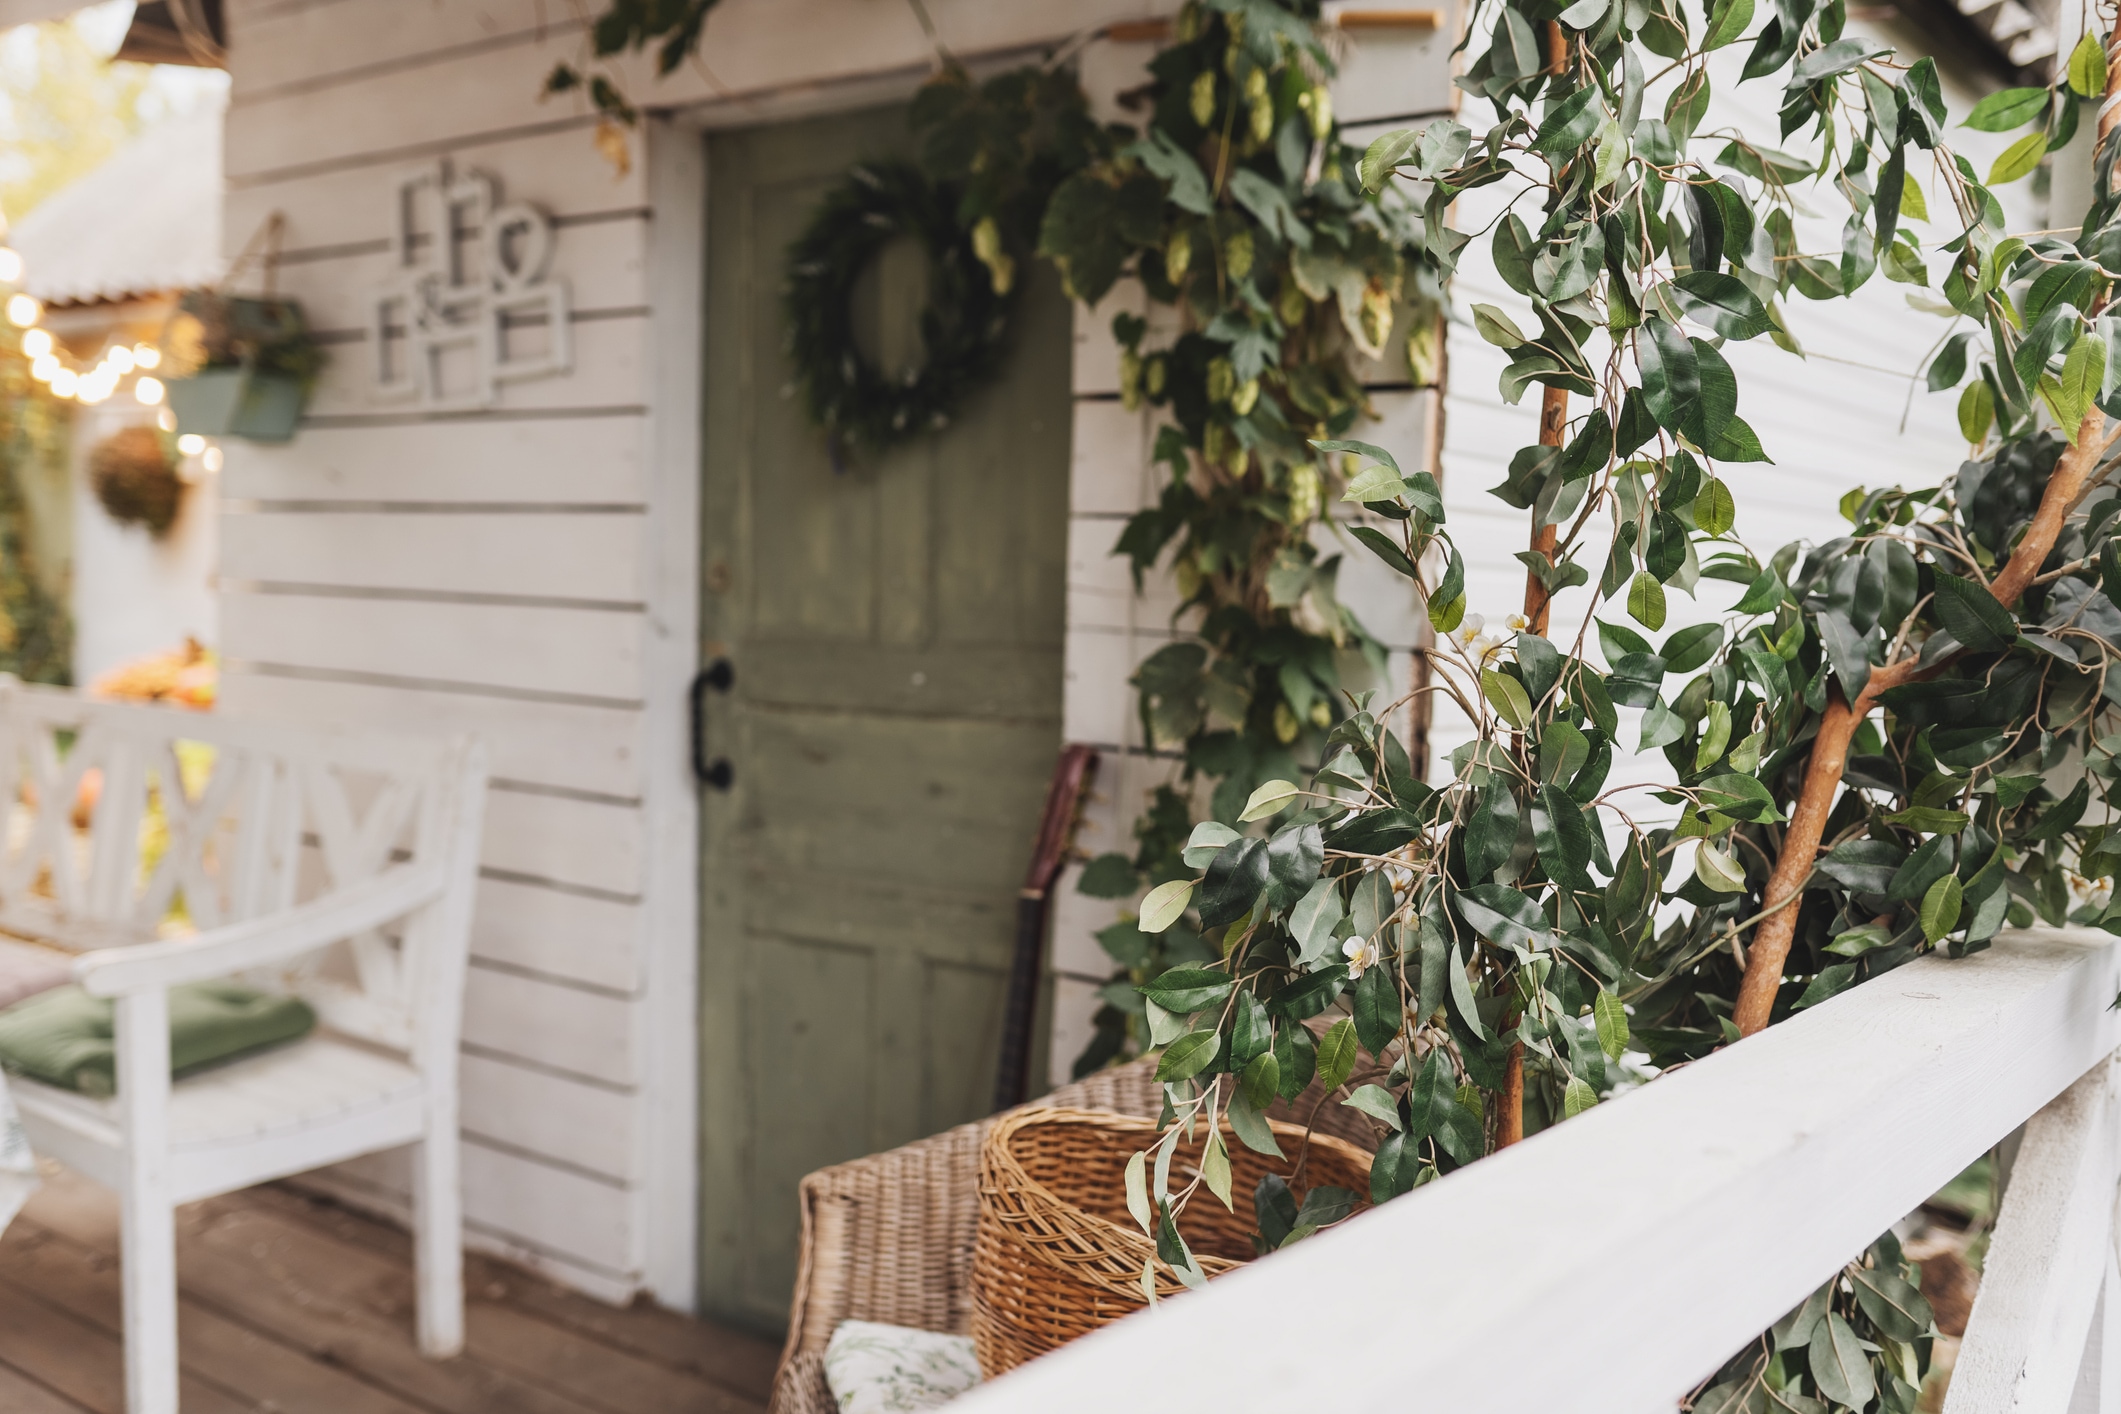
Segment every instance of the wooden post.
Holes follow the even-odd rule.
[[[1507,1147],[1523,1139],[1524,1047],[1522,1040],[1512,1043],[1506,1062],[1502,1105],[1497,1134],[1497,1149]],[[1549,386],[1543,390],[1539,429],[1539,445],[1559,448],[1563,443],[1568,417],[1568,393]],[[1551,595],[1535,571],[1527,569],[1524,608],[1527,633],[1544,637],[1550,623]],[[1558,527],[1539,523],[1536,514],[1530,546],[1533,551],[1551,557],[1558,544]]]

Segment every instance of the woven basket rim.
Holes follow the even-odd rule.
[[[1156,1256],[1155,1242],[1134,1226],[1102,1216],[1065,1199],[1029,1175],[1008,1147],[1008,1140],[1022,1129],[1045,1124],[1085,1125],[1105,1130],[1156,1135],[1162,1131],[1158,1121],[1109,1111],[1057,1106],[1028,1106],[998,1117],[982,1141],[979,1188],[983,1198],[992,1191],[988,1179],[990,1153],[1011,1169],[1015,1185],[1069,1214],[1102,1237],[1119,1239],[1113,1249],[1139,1256]],[[1344,1140],[1286,1121],[1270,1119],[1265,1121],[1277,1138],[1323,1147],[1367,1171],[1374,1157]],[[1090,1266],[1058,1262],[1042,1245],[1028,1244],[1027,1249],[1048,1265],[1126,1296],[1138,1293],[1131,1281],[1115,1285]],[[1234,1270],[1246,1262],[1207,1253],[1193,1254],[1204,1275],[1216,1276]],[[1224,1114],[1218,1116],[1218,1128],[1234,1143],[1240,1143]]]

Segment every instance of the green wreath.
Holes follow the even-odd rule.
[[[956,193],[931,181],[910,161],[888,160],[858,165],[825,197],[803,233],[791,244],[784,304],[790,356],[809,414],[831,437],[836,464],[842,446],[873,456],[923,431],[941,430],[969,392],[996,372],[1006,337],[1011,296],[997,292],[956,217]],[[887,244],[902,235],[915,236],[926,248],[930,263],[930,296],[918,322],[925,360],[897,381],[887,376],[857,351],[849,300],[856,278]]]

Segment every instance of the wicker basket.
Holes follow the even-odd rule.
[[[1155,1248],[1125,1209],[1124,1168],[1130,1156],[1155,1142],[1156,1122],[1107,1112],[1031,1107],[1000,1116],[986,1136],[981,1150],[980,1201],[972,1279],[973,1333],[982,1372],[992,1378],[1146,1305],[1140,1272]],[[1226,1135],[1232,1171],[1234,1213],[1204,1190],[1187,1203],[1180,1228],[1207,1277],[1221,1276],[1254,1256],[1252,1192],[1268,1173],[1284,1175],[1299,1198],[1312,1186],[1334,1185],[1367,1195],[1370,1156],[1350,1143],[1314,1132],[1306,1144],[1301,1126],[1272,1123],[1287,1162],[1260,1155]],[[1173,1178],[1196,1170],[1203,1140],[1182,1141],[1172,1163]],[[1159,1263],[1157,1277],[1159,1297],[1183,1290]]]

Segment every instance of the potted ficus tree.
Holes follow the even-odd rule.
[[[235,296],[210,288],[184,292],[165,339],[173,370],[168,386],[170,406],[183,432],[212,436],[236,436],[265,443],[291,439],[323,361],[323,352],[311,336],[299,305],[291,300]]]
[[[1986,99],[1975,127],[2030,127],[1982,177],[1949,145],[1936,67],[1845,31],[1843,5],[1781,4],[1757,26],[1751,0],[1719,0],[1695,26],[1678,6],[1587,0],[1566,10],[1510,4],[1481,9],[1463,87],[1493,106],[1480,127],[1451,117],[1376,140],[1362,160],[1363,185],[1422,184],[1424,253],[1448,274],[1477,238],[1522,305],[1471,310],[1479,335],[1509,351],[1506,400],[1540,389],[1540,440],[1517,453],[1497,497],[1527,514],[1522,627],[1490,637],[1465,632],[1464,564],[1433,477],[1362,441],[1320,437],[1316,448],[1353,459],[1341,496],[1372,518],[1353,532],[1421,596],[1437,635],[1428,690],[1449,696],[1476,728],[1438,783],[1386,725],[1391,701],[1359,696],[1325,734],[1316,769],[1259,785],[1240,808],[1192,828],[1179,870],[1142,899],[1136,931],[1150,939],[1182,927],[1203,960],[1140,976],[1142,1010],[1176,1119],[1149,1154],[1142,1227],[1177,1276],[1200,1276],[1171,1214],[1190,1202],[1237,1202],[1212,1154],[1187,1184],[1154,1159],[1200,1119],[1255,1148],[1275,1146],[1262,1111],[1315,1081],[1341,1088],[1364,1051],[1387,1073],[1341,1098],[1378,1125],[1369,1199],[1384,1203],[1599,1102],[1630,1050],[1659,1065],[1698,1056],[1928,951],[1982,949],[2006,923],[2114,922],[2105,894],[2121,838],[2090,806],[2115,798],[2121,628],[2121,495],[2112,487],[2117,320],[2104,312],[2121,263],[2113,146],[2099,133],[2094,199],[2079,228],[2011,236],[1990,187],[2022,177],[2075,133],[2079,100],[2110,92],[2105,34],[2087,35],[2050,86]],[[1761,556],[1736,536],[1727,467],[1768,460],[1722,346],[1776,333],[1785,297],[1840,298],[1878,275],[1941,290],[1959,324],[1928,372],[1932,389],[1968,382],[1959,413],[1974,459],[1900,486],[1851,492],[1846,536]],[[1694,1408],[1914,1409],[1934,1332],[1912,1268],[1889,1235],[1700,1390]],[[1808,142],[1804,156],[1707,124],[1714,50],[1744,42],[1744,76],[1778,88],[1783,142]],[[1667,596],[1701,578],[1737,587],[1715,620],[1666,634]],[[1452,228],[1458,196],[1506,183],[1510,212],[1483,232]],[[1613,782],[1615,748],[1662,752],[1671,778],[1654,792]],[[1805,247],[1797,203],[1836,200],[1850,212],[1830,252]],[[1583,586],[1594,610],[1571,642],[1548,639],[1553,596]],[[2086,768],[2058,791],[2050,773],[2069,761]],[[1238,5],[1208,6],[1235,33]],[[1926,208],[1927,244],[1907,219]]]

